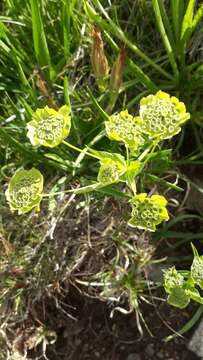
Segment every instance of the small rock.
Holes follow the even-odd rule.
[[[201,360],[203,360],[203,341],[202,343],[203,335],[203,319],[202,319],[199,325],[195,331],[187,347],[188,347],[188,349],[195,353]]]
[[[75,344],[77,347],[81,345],[82,341],[81,339],[77,338],[75,340]]]
[[[154,344],[152,343],[150,344],[148,344],[145,351],[146,353],[149,357],[150,359],[154,354],[155,350],[154,349]]]
[[[129,354],[126,360],[141,360],[141,358],[139,354],[135,353],[130,353],[132,354]]]
[[[157,357],[160,359],[164,359],[165,355],[164,355],[163,351],[159,351],[157,354]]]
[[[148,266],[147,270],[148,274],[148,278],[153,281],[156,282],[163,282],[163,272],[165,269],[166,271],[169,266],[168,266],[165,264],[152,264]]]

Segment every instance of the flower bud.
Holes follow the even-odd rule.
[[[94,27],[92,32],[93,42],[91,56],[91,60],[92,66],[95,76],[98,81],[102,80],[107,76],[109,72],[108,61],[105,55],[104,50],[104,46],[100,31],[95,27]]]
[[[123,76],[123,70],[126,56],[126,52],[125,48],[121,48],[118,56],[113,66],[110,79],[110,91],[118,93],[120,88],[122,84]]]

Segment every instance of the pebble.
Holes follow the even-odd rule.
[[[82,340],[78,338],[76,339],[75,340],[75,344],[76,346],[80,346],[82,342]]]
[[[160,351],[157,353],[157,357],[160,359],[164,359],[164,355],[165,356],[163,352],[164,351]]]
[[[203,360],[203,340],[202,342],[203,336],[203,318],[200,323],[194,333],[190,341],[189,342],[188,346],[187,346],[189,350],[190,350],[194,353],[202,360]]]
[[[130,353],[132,354],[129,354],[126,360],[141,360],[141,358],[139,354],[135,353]]]
[[[146,353],[149,357],[150,359],[154,354],[155,350],[154,349],[154,345],[152,342],[150,345],[149,343],[146,347],[145,351]]]

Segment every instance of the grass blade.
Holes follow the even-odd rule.
[[[164,3],[162,0],[158,0],[159,7],[160,9],[161,15],[163,22],[164,25],[167,32],[170,43],[174,51],[175,51],[175,42],[173,33],[171,25],[166,10]]]
[[[183,19],[181,33],[181,38],[182,40],[185,36],[187,31],[191,28],[193,20],[194,8],[196,0],[189,0],[189,2]]]
[[[193,31],[203,16],[203,4],[202,4],[196,13],[193,20],[192,25],[192,31]]]
[[[180,12],[180,2],[183,0],[171,0],[171,8],[172,14],[173,26],[176,42],[177,48],[179,43],[180,37],[180,31],[182,18]]]
[[[176,80],[178,80],[179,76],[179,72],[177,66],[173,50],[170,43],[167,35],[165,29],[162,18],[158,0],[152,0],[152,2],[156,18],[157,23],[161,37],[167,52],[169,61],[170,61],[172,67]]]
[[[180,51],[181,59],[181,64],[184,69],[185,66],[185,56],[187,44],[190,37],[192,33],[193,19],[195,3],[196,3],[196,0],[189,0],[187,8],[183,19],[181,31]]]
[[[30,0],[32,16],[32,25],[33,37],[35,54],[39,65],[46,68],[45,71],[47,78],[49,79],[53,76],[51,65],[51,61],[48,47],[45,34],[42,20],[40,10],[40,2],[37,0]]]
[[[64,54],[65,58],[68,58],[70,54],[70,42],[71,24],[71,18],[72,14],[76,1],[77,0],[73,0],[69,1],[65,0],[63,1],[62,16],[63,35],[64,45]]]
[[[180,336],[185,333],[189,331],[198,321],[202,315],[203,311],[203,305],[200,305],[195,313],[191,319],[177,332],[172,335],[170,335],[163,339],[165,343],[166,343],[174,339],[175,337]]]

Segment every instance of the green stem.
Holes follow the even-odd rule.
[[[159,142],[159,140],[154,140],[151,145],[150,145],[148,149],[147,149],[139,156],[138,160],[141,161],[149,152],[152,153],[153,153],[155,149]],[[149,159],[146,159],[143,164],[145,164],[148,160]]]
[[[102,138],[105,136],[105,130],[103,130],[98,134],[91,140],[87,146],[90,147],[92,146]],[[75,162],[76,169],[78,166],[81,162],[85,156],[87,152],[87,148],[86,150],[85,148],[77,158]],[[75,175],[75,171],[74,170],[73,175]]]
[[[94,158],[99,159],[100,159],[99,157],[88,152],[84,149],[81,149],[65,141],[62,142],[62,143],[72,149],[78,152],[83,153],[84,153],[85,150],[85,155],[87,155]]]
[[[43,194],[43,197],[50,197],[67,193],[73,193],[77,194],[90,192],[91,191],[98,190],[100,188],[104,187],[104,184],[100,183],[96,183],[82,187],[74,189],[70,189],[53,193]]]
[[[127,184],[132,191],[133,195],[136,195],[136,191],[137,192],[135,180],[131,181],[130,180],[129,176],[127,174]],[[129,166],[130,160],[129,149],[127,145],[125,146],[126,148],[126,153],[127,167]]]

